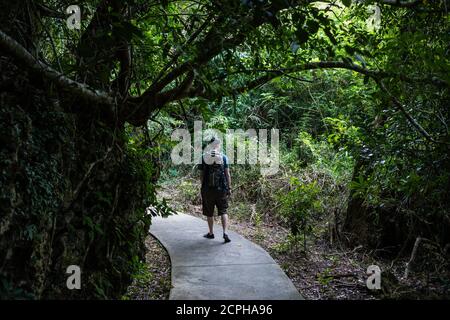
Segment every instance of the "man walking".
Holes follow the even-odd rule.
[[[217,207],[218,214],[221,218],[223,230],[223,237],[226,244],[231,241],[227,234],[228,214],[227,216],[228,198],[231,194],[231,179],[229,169],[229,165],[227,156],[221,153],[221,141],[217,138],[213,137],[210,141],[209,148],[211,149],[206,151],[202,158],[202,162],[199,166],[201,183],[201,190],[203,214],[207,217],[209,232],[203,236],[208,239],[214,239],[214,235],[213,228],[214,220],[213,216],[215,207]]]

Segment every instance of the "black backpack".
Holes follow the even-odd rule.
[[[225,178],[224,167],[225,158],[226,157],[222,156],[222,160],[219,164],[215,162],[211,164],[205,164],[207,170],[206,173],[206,186],[209,188],[217,189],[221,189],[226,188]]]

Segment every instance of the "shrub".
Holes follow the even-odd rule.
[[[298,178],[292,177],[290,181],[290,190],[288,193],[279,195],[279,200],[280,206],[279,213],[288,223],[293,236],[298,236],[302,231],[304,239],[306,239],[306,235],[312,230],[309,220],[313,211],[317,212],[321,210],[322,206],[318,198],[320,190],[316,182],[306,183],[301,182]]]

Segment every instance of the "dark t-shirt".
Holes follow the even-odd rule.
[[[228,185],[227,180],[225,174],[225,169],[229,168],[229,161],[227,156],[223,154],[221,154],[223,161],[223,179],[221,179],[221,184],[219,188],[217,189],[220,191],[228,191]],[[208,170],[209,166],[205,161],[204,156],[202,156],[202,163],[198,165],[198,169],[204,171],[203,181],[202,186],[202,190],[205,191],[209,189],[207,184],[206,181],[208,181]]]

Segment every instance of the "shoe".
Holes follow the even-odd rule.
[[[208,233],[203,236],[204,237],[208,239],[214,239],[214,234],[213,234]]]
[[[225,234],[223,236],[225,243],[227,243],[231,242],[231,241],[228,236],[229,235]]]

